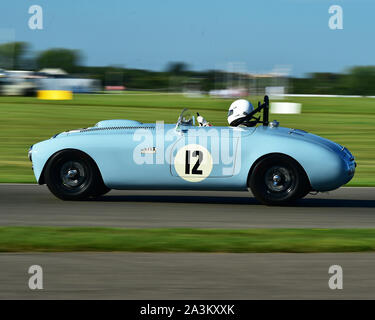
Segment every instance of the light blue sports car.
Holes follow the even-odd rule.
[[[195,118],[185,108],[175,124],[165,124],[159,121],[155,123],[143,123],[132,120],[107,120],[98,122],[95,126],[56,134],[51,138],[33,145],[29,151],[29,158],[32,162],[35,176],[39,184],[46,184],[53,194],[62,200],[79,200],[103,195],[111,189],[168,189],[213,190],[250,190],[261,203],[269,205],[281,205],[303,197],[311,191],[327,191],[335,189],[349,182],[354,175],[356,164],[352,155],[345,147],[321,137],[296,129],[280,127],[277,121],[268,122],[269,102],[266,95],[263,105],[259,103],[257,108],[232,126],[195,126]],[[263,116],[255,117],[258,112],[263,112]]]

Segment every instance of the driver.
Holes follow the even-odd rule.
[[[227,119],[230,126],[252,126],[257,123],[254,121],[244,121],[246,116],[251,113],[254,109],[253,105],[248,101],[244,99],[238,99],[231,104],[229,108],[228,115]],[[197,113],[197,119],[199,126],[207,127],[208,126],[212,126],[208,121]]]
[[[252,104],[248,101],[244,99],[238,99],[231,104],[229,108],[228,115],[227,119],[230,126],[237,126],[243,121],[246,116],[254,110],[254,108]]]

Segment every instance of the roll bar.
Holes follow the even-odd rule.
[[[268,126],[269,122],[269,97],[266,95],[265,94],[263,104],[261,104],[260,100],[258,103],[258,107],[254,110],[248,115],[246,116],[245,121],[249,121],[255,114],[263,110],[263,117],[262,121],[258,119],[260,119],[259,117],[256,122],[264,124],[262,125],[264,126]]]

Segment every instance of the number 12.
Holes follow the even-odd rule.
[[[198,170],[199,167],[203,160],[203,152],[198,150],[194,151],[193,150],[192,156],[194,157],[198,157],[197,161],[194,166],[191,173],[192,174],[202,175],[202,170]],[[185,159],[185,174],[190,174],[190,151],[188,150],[186,150]]]

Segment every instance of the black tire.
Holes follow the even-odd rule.
[[[310,184],[305,172],[297,161],[285,155],[279,154],[273,154],[263,159],[256,164],[249,178],[248,184],[256,199],[262,203],[268,205],[283,205],[304,197],[310,190]]]
[[[111,189],[104,185],[104,183],[103,183],[99,185],[95,188],[94,194],[93,192],[92,196],[93,198],[97,198],[106,194],[110,191],[111,191]]]
[[[104,185],[99,171],[96,165],[92,159],[84,153],[76,150],[64,150],[53,155],[51,159],[48,161],[45,172],[45,181],[50,191],[57,197],[63,200],[84,200],[97,193],[98,190]]]

